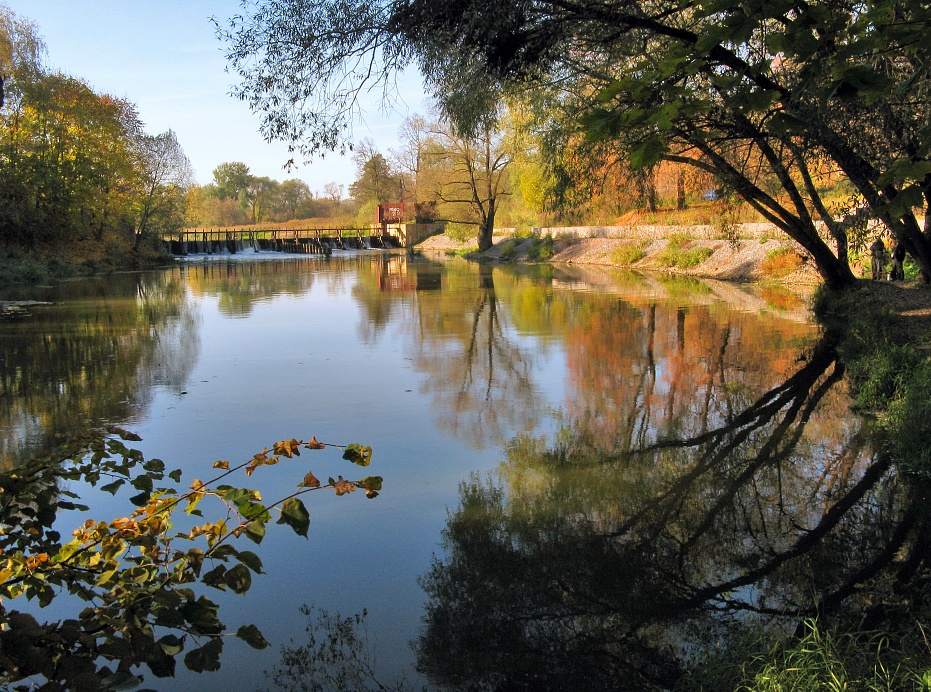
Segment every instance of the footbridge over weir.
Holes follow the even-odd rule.
[[[430,236],[442,231],[442,224],[405,224],[401,223],[363,228],[280,227],[258,226],[223,228],[188,228],[176,233],[163,235],[163,242],[167,251],[174,255],[235,253],[247,250],[280,252],[304,254],[328,254],[336,249],[410,248]]]

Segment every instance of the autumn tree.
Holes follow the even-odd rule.
[[[405,119],[399,128],[398,132],[399,148],[389,150],[391,166],[403,177],[404,187],[401,201],[412,203],[416,206],[421,203],[427,201],[423,196],[421,174],[425,166],[426,151],[430,141],[429,127],[426,119],[422,116],[415,114]]]
[[[466,132],[499,107],[504,96],[537,89],[559,93],[570,121],[589,137],[618,142],[636,169],[666,160],[694,166],[717,177],[764,217],[808,250],[827,285],[841,288],[854,282],[847,260],[850,232],[863,215],[878,221],[905,244],[931,279],[931,150],[929,146],[925,32],[931,10],[918,0],[873,0],[854,6],[839,0],[823,0],[803,6],[703,0],[697,4],[614,2],[510,2],[490,4],[474,0],[451,5],[424,0],[369,2],[326,0],[313,4],[286,0],[260,3],[218,32],[228,45],[228,60],[241,79],[236,93],[262,115],[265,135],[288,140],[297,151],[309,155],[344,146],[362,92],[389,88],[398,71],[415,62],[446,113]],[[854,204],[841,217],[832,211],[812,171],[813,158],[829,160],[856,193]]]
[[[139,164],[139,186],[137,199],[136,234],[135,242],[137,249],[157,233],[167,233],[181,229],[186,219],[185,196],[193,181],[193,169],[174,132],[170,130],[155,136],[143,135],[137,139],[136,148]]]

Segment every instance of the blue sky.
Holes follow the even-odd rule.
[[[290,178],[302,178],[317,193],[330,181],[348,186],[355,179],[352,161],[332,154],[290,172],[281,169],[289,157],[284,143],[265,143],[258,131],[259,119],[244,103],[227,96],[234,77],[224,71],[223,45],[215,38],[210,16],[224,20],[242,10],[238,0],[1,0],[18,16],[33,19],[48,47],[48,67],[85,80],[94,90],[134,102],[149,133],[156,134],[172,128],[193,165],[199,183],[211,182],[213,168],[226,161],[244,161],[255,175],[265,175],[280,181]],[[401,99],[388,114],[373,104],[353,130],[354,140],[372,138],[383,154],[396,145],[397,127],[410,112],[425,112],[424,97],[417,75],[408,75],[400,87]]]

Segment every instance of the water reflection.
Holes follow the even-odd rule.
[[[790,631],[807,613],[847,610],[861,583],[890,581],[904,588],[924,570],[924,510],[873,449],[866,426],[848,412],[842,368],[831,338],[819,338],[799,298],[777,291],[757,291],[741,286],[573,268],[489,266],[380,253],[322,258],[197,259],[164,273],[74,284],[66,303],[36,309],[30,318],[3,325],[3,428],[8,442],[22,434],[24,420],[37,421],[37,438],[48,439],[95,416],[113,422],[137,418],[147,443],[166,459],[237,457],[244,446],[277,426],[297,435],[309,422],[353,440],[360,429],[378,450],[387,485],[375,517],[322,507],[312,543],[263,545],[267,590],[236,612],[237,622],[256,622],[275,645],[294,637],[284,613],[322,592],[330,605],[366,597],[378,639],[396,648],[390,665],[411,663],[405,642],[417,636],[418,665],[432,682],[468,688],[611,689],[670,685],[679,678],[692,653],[730,641],[739,625],[763,618],[774,631]],[[252,654],[224,658],[222,675],[235,685],[264,666]],[[154,414],[148,410],[155,385],[192,392]],[[422,598],[419,575],[430,599],[425,628],[417,633]],[[445,518],[445,553],[429,567]],[[248,348],[260,338],[263,358]]]
[[[711,323],[700,312],[622,306],[597,314],[611,333],[635,333],[629,344],[598,341],[605,356],[576,359],[574,412],[556,441],[520,436],[508,446],[506,462],[490,477],[474,475],[460,486],[460,507],[451,515],[443,535],[445,554],[421,580],[429,599],[425,627],[417,643],[418,667],[435,684],[463,689],[659,689],[676,685],[694,653],[726,646],[742,625],[763,620],[779,631],[792,631],[804,616],[847,608],[863,582],[898,577],[920,573],[926,557],[927,517],[923,506],[871,448],[863,425],[836,425],[846,405],[841,366],[831,337],[821,338],[782,380],[772,381],[779,364],[744,370],[734,358],[749,325]],[[659,338],[673,342],[660,358],[655,347]],[[760,341],[747,341],[744,350],[761,350]]]
[[[179,391],[198,356],[198,316],[188,301],[183,282],[176,273],[118,274],[104,279],[76,282],[55,288],[33,289],[27,297],[51,304],[32,307],[28,314],[3,324],[0,342],[0,467],[11,467],[52,444],[56,438],[74,435],[103,422],[120,423],[137,416],[147,407],[153,386],[162,385]]]

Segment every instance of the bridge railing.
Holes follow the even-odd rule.
[[[315,241],[320,243],[325,239],[335,239],[341,241],[347,238],[356,239],[388,237],[394,238],[401,247],[409,248],[430,236],[442,231],[442,224],[392,224],[385,227],[378,226],[364,227],[309,227],[299,228],[249,227],[223,227],[187,228],[177,232],[163,235],[163,241],[184,243],[192,241],[206,243],[237,241],[253,243],[264,240],[277,241]]]

